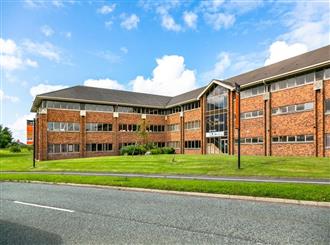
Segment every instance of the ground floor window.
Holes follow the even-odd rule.
[[[174,148],[175,149],[181,148],[180,147],[180,141],[169,141],[171,142],[167,142],[167,146],[170,147]]]
[[[272,142],[275,143],[302,143],[306,142],[306,143],[315,141],[314,140],[314,136],[312,135],[299,135],[295,136],[276,136],[272,137]]]
[[[251,138],[241,138],[240,140],[242,145],[243,144],[262,144],[263,142],[263,137],[255,137]],[[239,143],[238,142],[238,139],[235,139],[235,144]]]
[[[188,149],[197,149],[201,148],[201,141],[197,140],[194,140],[190,141],[185,141],[185,148]]]
[[[124,143],[119,143],[119,148],[118,146],[119,150],[122,148],[122,147],[131,145],[135,145],[135,143],[133,142],[126,142]]]
[[[91,144],[86,144],[86,151],[91,152],[101,152],[112,151],[113,147],[112,149],[112,143],[89,143]]]
[[[80,145],[78,144],[48,144],[48,153],[75,153],[80,151]]]
[[[330,134],[326,134],[325,137],[325,146],[326,148],[330,148]]]

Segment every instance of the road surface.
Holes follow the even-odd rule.
[[[0,244],[174,244],[310,244],[330,244],[330,209],[326,208],[297,205],[281,204],[199,197],[128,191],[98,188],[43,184],[7,183],[0,183],[1,203]]]

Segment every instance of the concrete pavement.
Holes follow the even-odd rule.
[[[328,208],[302,206],[285,204],[276,204],[237,200],[229,200],[201,197],[181,196],[165,194],[115,190],[109,189],[36,184],[10,183],[0,183],[1,203],[0,244],[137,244],[257,244],[329,244],[330,213]]]

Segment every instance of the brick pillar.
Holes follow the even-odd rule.
[[[314,138],[315,156],[317,157],[321,156],[321,157],[325,156],[324,134],[325,130],[324,113],[324,105],[325,101],[324,96],[324,91],[323,86],[324,88],[324,83],[322,80],[322,89],[319,89],[315,90],[315,94],[314,113]]]
[[[47,144],[48,146],[47,137],[47,110],[43,109],[45,111],[42,111],[39,115],[38,122],[38,133],[39,131],[38,140],[38,146],[39,160],[47,160]]]
[[[206,101],[205,98],[206,98],[205,95],[203,95],[200,101],[201,119],[201,140],[202,154],[206,154],[206,146],[207,142],[206,141],[206,132],[205,134],[206,128],[206,122],[205,113],[206,109],[205,102]]]
[[[115,155],[119,155],[120,151],[119,153],[119,132],[118,134],[119,128],[118,121],[119,113],[117,111],[117,107],[115,107],[115,112],[113,114],[113,127],[112,125],[113,131],[113,147],[114,153]]]
[[[183,108],[181,108],[181,112],[179,113],[180,119],[180,134],[181,150],[181,154],[184,154],[185,152],[185,144],[184,129],[184,115]]]
[[[35,148],[34,146],[35,152],[35,154],[36,160],[40,160],[39,151],[39,147],[38,149],[39,145],[39,117],[38,119],[39,115],[37,114],[36,113],[35,122],[35,131],[36,129],[34,136],[34,140]]]
[[[84,112],[80,115],[80,157],[85,157],[86,155],[86,128],[87,114],[88,113]]]

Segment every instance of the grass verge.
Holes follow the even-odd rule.
[[[42,181],[56,183],[65,183],[88,184],[113,186],[126,187],[132,187],[153,189],[181,191],[210,193],[251,196],[262,197],[282,198],[299,200],[322,201],[330,202],[330,185],[302,184],[272,183],[257,183],[235,182],[206,181],[194,180],[153,179],[145,178],[135,178],[100,176],[85,176],[63,175],[52,175],[42,174],[38,175],[30,174],[0,174],[0,181]]]

